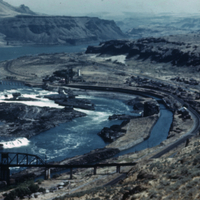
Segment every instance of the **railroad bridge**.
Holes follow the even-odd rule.
[[[10,175],[10,168],[13,167],[40,167],[45,169],[45,177],[46,179],[50,178],[50,169],[52,168],[69,169],[70,171],[70,179],[72,179],[73,168],[94,168],[94,175],[98,174],[97,173],[97,168],[100,167],[116,167],[116,172],[120,174],[120,167],[123,166],[133,166],[137,164],[138,163],[116,163],[102,164],[98,164],[76,165],[69,165],[71,164],[64,165],[52,164],[48,164],[38,156],[36,155],[24,153],[3,152],[0,152],[0,180],[6,181],[9,185]]]
[[[29,154],[23,153],[2,152],[1,152],[0,155],[0,179],[3,180],[7,181],[9,184],[10,172],[10,167],[16,167],[41,166],[41,167],[45,165],[45,163],[41,158],[36,155]]]

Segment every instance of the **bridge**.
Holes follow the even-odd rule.
[[[6,152],[2,152],[1,154],[0,152],[0,180],[4,180],[5,181],[9,184],[10,174],[10,167],[18,167],[16,166],[22,167],[35,165],[40,166],[44,166],[45,163],[44,162],[41,158],[36,155],[19,153],[15,153],[9,152],[11,153]]]
[[[116,167],[116,172],[120,174],[120,167],[123,166],[133,166],[137,164],[138,163],[118,163],[100,164],[96,164],[76,165],[71,165],[69,164],[65,165],[53,164],[49,164],[43,161],[39,156],[31,154],[23,153],[4,152],[0,152],[0,180],[6,181],[9,185],[10,175],[10,168],[13,167],[40,167],[45,169],[45,177],[46,179],[50,178],[50,172],[51,168],[69,169],[70,171],[70,179],[72,179],[73,169],[76,168],[94,168],[94,175],[98,174],[97,173],[97,168],[100,167]]]

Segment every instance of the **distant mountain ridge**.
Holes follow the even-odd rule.
[[[24,5],[18,6],[20,7],[15,7],[2,0],[0,0],[0,17],[5,17],[17,15],[21,14],[32,15],[36,15],[36,13],[35,13],[29,9],[30,8]]]
[[[73,45],[102,41],[113,39],[125,38],[126,36],[115,23],[114,21],[110,20],[103,20],[96,17],[78,17],[56,16],[41,15],[37,14],[30,10],[27,6],[23,5],[19,7],[15,7],[10,5],[2,0],[0,0],[0,46],[8,44],[11,45],[35,44],[56,45],[60,44]]]

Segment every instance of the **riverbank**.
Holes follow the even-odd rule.
[[[117,148],[121,151],[128,149],[135,146],[140,143],[141,143],[147,139],[148,138],[149,138],[151,131],[153,127],[156,123],[158,119],[158,115],[156,114],[152,116],[139,118],[135,119],[131,119],[129,123],[125,126],[121,128],[126,131],[126,134],[110,144],[107,145],[106,148]]]

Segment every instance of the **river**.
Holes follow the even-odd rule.
[[[4,138],[0,138],[6,147],[2,151],[22,152],[27,153],[36,154],[44,159],[46,155],[47,161],[56,161],[86,153],[97,148],[102,148],[106,145],[102,139],[97,134],[102,128],[106,126],[108,127],[114,124],[120,124],[122,121],[109,121],[107,116],[114,114],[131,114],[132,109],[121,101],[115,99],[111,99],[89,96],[90,100],[95,104],[95,111],[85,111],[81,110],[82,112],[86,112],[87,116],[85,117],[75,119],[68,123],[62,124],[52,129],[33,137],[29,141],[25,138],[16,139],[16,138],[9,139]],[[80,46],[71,47],[61,46],[44,46],[38,47],[34,46],[30,47],[14,47],[0,48],[0,61],[17,58],[17,57],[27,55],[33,55],[43,53],[47,53],[66,52],[70,53],[84,51],[86,48],[85,44]],[[122,153],[138,151],[148,147],[152,147],[159,144],[166,139],[170,128],[173,116],[171,112],[166,109],[162,104],[161,107],[161,115],[158,121],[152,131],[150,138],[137,146]],[[14,84],[8,81],[4,81],[0,88],[0,98],[4,98],[6,93],[10,97],[13,92],[20,92],[24,96],[34,98],[38,95],[50,94],[49,92],[38,88],[32,88],[26,87],[22,84]],[[30,105],[60,107],[52,101],[43,98],[42,101],[23,102],[25,103],[29,103]]]
[[[47,45],[49,46],[44,46],[40,45],[42,46],[27,46],[5,47],[0,47],[0,61],[9,60],[24,56],[32,55],[36,55],[44,53],[48,54],[53,53],[59,53],[63,52],[72,53],[83,52],[86,50],[87,46],[87,45],[70,46],[66,46],[62,45],[55,46]],[[97,43],[93,43],[89,45],[97,45]]]
[[[95,111],[76,109],[87,114],[88,116],[74,119],[70,122],[62,124],[58,126],[33,137],[29,140],[25,138],[0,138],[5,148],[1,151],[7,152],[11,151],[13,152],[17,152],[34,154],[38,155],[42,158],[47,157],[47,161],[57,161],[61,160],[65,158],[83,154],[97,148],[102,148],[105,146],[105,142],[97,134],[104,127],[109,127],[115,124],[119,124],[123,121],[109,121],[108,118],[110,115],[117,114],[126,114],[137,115],[132,113],[131,114],[132,108],[119,100],[99,97],[89,96],[81,96],[84,98],[90,99],[91,102],[95,104]],[[39,98],[36,96],[42,96],[44,95],[56,93],[43,90],[39,88],[30,88],[26,86],[16,84],[16,85],[12,82],[7,81],[3,81],[2,85],[0,85],[0,102],[6,102],[5,95],[9,98],[12,97],[12,93],[18,92],[23,95],[21,96],[33,98],[39,101],[21,101],[18,103],[24,103],[29,105],[42,106],[47,106],[52,107],[63,108],[52,101],[44,98]]]

